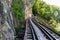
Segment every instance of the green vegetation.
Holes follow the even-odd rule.
[[[54,31],[58,33],[59,35],[60,33],[60,27],[58,27],[58,24],[60,24],[60,8],[56,6],[52,5],[49,5],[44,2],[42,1],[44,0],[34,0],[34,4],[32,8],[33,13],[37,18],[38,16],[38,20],[43,23],[45,22],[42,22],[42,20],[46,22],[45,23],[49,24],[51,27],[48,28],[50,28]],[[59,29],[59,30],[58,31],[58,29]]]
[[[2,35],[0,33],[0,40],[2,40]]]
[[[24,21],[24,18],[23,7],[22,8],[23,4],[22,0],[13,0],[12,3],[12,7],[13,13],[16,19],[17,20],[18,20],[20,24],[16,25],[15,24],[15,28],[17,35],[19,32],[23,32],[22,31],[21,27]]]
[[[17,20],[19,20],[20,23],[23,23],[24,19],[24,15],[22,7],[23,2],[21,1],[23,0],[13,0],[12,4],[12,8],[15,16]]]
[[[17,34],[18,34],[22,32],[23,32],[21,25],[16,27],[15,28]]]

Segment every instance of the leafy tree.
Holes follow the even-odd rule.
[[[24,22],[24,15],[23,10],[23,6],[24,2],[23,4],[22,0],[12,0],[12,10],[14,15],[16,19],[19,23],[18,25],[18,22],[16,26],[15,24],[16,35],[17,34],[23,31],[22,27],[21,27]]]
[[[13,12],[16,18],[16,19],[20,21],[20,23],[23,23],[24,20],[24,16],[22,6],[23,3],[22,0],[13,0],[12,5]]]

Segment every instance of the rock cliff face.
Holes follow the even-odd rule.
[[[18,21],[15,19],[14,14],[12,13],[12,10],[11,10],[11,3],[12,3],[12,0],[0,0],[0,40],[15,40],[15,30],[14,27],[19,25],[19,21]],[[29,5],[28,7],[27,4],[25,3],[25,6],[23,4],[22,7],[25,7],[25,10],[24,10],[25,14],[27,14],[25,15],[26,18],[32,13],[32,8],[31,8],[31,1],[29,1],[27,0],[27,2],[30,2],[30,4],[28,3]],[[23,1],[25,2],[26,0]],[[27,17],[26,15],[28,15]],[[28,11],[26,12],[26,11]],[[24,8],[23,8],[24,9]],[[30,13],[29,12],[30,12]],[[28,14],[29,13],[29,14]]]
[[[32,16],[32,11],[33,1],[31,0],[23,0],[25,7],[25,20],[30,18],[31,14]]]
[[[11,8],[11,4],[12,0],[0,0],[0,40],[14,40],[14,34],[15,36],[14,32],[15,33],[14,25],[17,25],[15,23],[16,21],[12,13]]]

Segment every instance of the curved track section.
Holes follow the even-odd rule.
[[[35,26],[36,24],[38,28],[42,30],[43,33],[47,35],[50,40],[60,40],[60,36],[55,33],[46,27],[40,24],[33,18],[32,20],[35,24]]]

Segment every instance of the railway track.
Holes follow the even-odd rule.
[[[35,19],[31,18],[30,18],[28,22],[26,22],[26,29],[25,33],[24,40],[60,40],[60,36],[55,33],[46,27],[38,23]]]
[[[24,40],[33,40],[33,34],[28,23],[28,21],[26,21],[26,28],[25,33]]]
[[[60,36],[55,33],[46,27],[40,24],[34,19],[32,20],[35,24],[35,26],[36,24],[38,28],[41,29],[42,32],[47,35],[50,40],[60,40]]]
[[[25,33],[24,40],[48,40],[48,38],[46,38],[46,37],[35,24],[31,22],[33,21],[29,20],[29,22],[26,22],[26,29]]]

